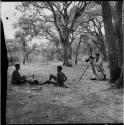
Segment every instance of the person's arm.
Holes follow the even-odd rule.
[[[93,64],[96,66],[97,66],[101,65],[102,61],[102,59],[101,59],[97,62]]]
[[[66,75],[63,73],[64,75],[64,81],[68,80],[67,79]]]

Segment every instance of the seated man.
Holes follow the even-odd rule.
[[[56,86],[68,87],[64,85],[64,83],[67,79],[67,78],[63,72],[61,72],[62,70],[62,66],[58,66],[57,69],[57,75],[56,76],[52,74],[50,75],[49,80],[48,80],[43,83],[41,83],[41,85],[46,84],[52,84]],[[53,78],[55,82],[51,81]]]
[[[17,84],[19,85],[20,84],[26,84],[24,83],[29,81],[27,81],[25,76],[20,76],[19,69],[20,71],[20,64],[16,64],[15,67],[15,69],[12,74],[12,79],[11,83],[14,84],[18,85]]]
[[[95,66],[96,74],[94,74],[94,78],[91,78],[91,80],[97,80],[95,79],[100,80],[105,80],[106,79],[106,75],[103,67],[103,62],[101,58],[100,59],[100,55],[101,54],[97,53],[95,55],[95,60],[91,59],[90,62],[92,64]]]

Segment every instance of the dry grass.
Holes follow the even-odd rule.
[[[67,67],[63,67],[63,71],[67,75],[68,79],[66,83],[70,88],[65,88],[55,87],[51,85],[44,86],[39,90],[32,90],[36,87],[26,86],[28,85],[22,86],[14,86],[10,85],[10,80],[11,74],[14,68],[15,67],[9,67],[8,72],[8,86],[7,107],[7,123],[12,124],[36,124],[41,123],[39,124],[52,123],[123,123],[123,94],[122,89],[118,90],[107,90],[108,86],[106,81],[90,81],[89,78],[92,74],[90,68],[87,72],[87,76],[86,74],[79,83],[77,83],[78,79],[86,67],[80,66],[75,66],[71,68]],[[38,79],[40,81],[46,81],[51,73],[56,73],[56,69],[57,65],[62,63],[55,63],[48,65],[43,65],[35,63],[36,64],[28,64],[24,66],[21,66],[21,73],[28,74],[35,74],[35,79]]]

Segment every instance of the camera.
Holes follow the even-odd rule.
[[[89,58],[84,61],[89,62],[91,60],[89,59],[94,59],[96,57],[90,56]]]

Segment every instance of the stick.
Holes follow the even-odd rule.
[[[87,65],[87,68],[86,69],[80,77],[78,81],[79,82],[82,77],[85,73],[89,67],[91,65]]]

